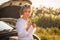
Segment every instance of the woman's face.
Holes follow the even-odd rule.
[[[23,13],[23,17],[27,19],[29,17],[31,10],[31,8],[26,8],[28,9],[25,9]]]

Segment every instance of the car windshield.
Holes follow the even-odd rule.
[[[0,31],[7,30],[12,30],[13,28],[5,22],[4,21],[0,21]]]

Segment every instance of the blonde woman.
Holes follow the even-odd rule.
[[[19,10],[20,16],[20,17],[17,21],[16,25],[16,29],[18,33],[18,40],[33,40],[33,34],[36,28],[36,25],[31,22],[33,21],[28,20],[28,18],[30,14],[31,10],[31,6],[29,5],[26,5],[22,6],[21,10]]]

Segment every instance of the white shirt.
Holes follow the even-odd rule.
[[[33,34],[36,29],[37,28],[33,28],[31,24],[31,26],[27,32],[26,29],[28,21],[20,18],[17,20],[16,27],[16,29],[18,33],[18,40],[33,40]]]

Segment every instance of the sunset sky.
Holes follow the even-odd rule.
[[[60,6],[60,0],[31,0],[32,2],[32,6],[37,7],[39,7],[41,5],[48,7],[50,7],[59,8]],[[8,0],[0,0],[0,5],[7,1],[10,1]]]

